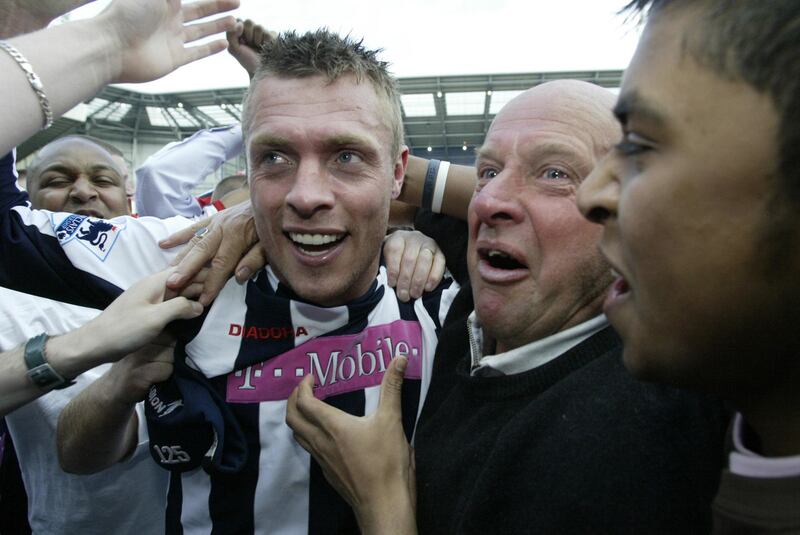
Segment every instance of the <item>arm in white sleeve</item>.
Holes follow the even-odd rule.
[[[228,160],[242,152],[242,134],[240,125],[230,127],[218,128],[199,131],[185,140],[168,145],[147,159],[143,165],[136,170],[136,205],[138,214],[163,218],[179,215],[190,218],[203,216],[202,208],[190,191],[207,176],[217,170]]]

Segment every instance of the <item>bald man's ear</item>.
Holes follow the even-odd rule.
[[[401,193],[404,179],[408,163],[409,149],[405,144],[400,147],[400,152],[394,166],[394,174],[392,192],[392,199],[397,199]]]

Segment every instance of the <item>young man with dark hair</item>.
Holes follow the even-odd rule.
[[[729,399],[738,412],[732,423],[727,464],[714,505],[716,531],[723,533],[799,532],[800,526],[800,332],[796,323],[800,302],[800,226],[796,223],[800,197],[800,39],[800,4],[792,0],[757,2],[637,0],[628,7],[647,14],[647,26],[625,75],[615,113],[622,127],[622,139],[580,188],[579,204],[586,217],[605,226],[600,248],[618,275],[604,309],[624,340],[624,363],[638,377],[705,391]]]

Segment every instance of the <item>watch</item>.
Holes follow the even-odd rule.
[[[24,359],[28,370],[27,374],[35,385],[42,389],[54,388],[55,389],[63,389],[75,384],[75,380],[69,380],[59,374],[52,367],[47,361],[45,353],[45,346],[47,341],[50,337],[46,334],[42,333],[28,340],[24,349]]]

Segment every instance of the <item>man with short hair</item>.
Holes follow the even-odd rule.
[[[628,8],[647,13],[647,25],[625,76],[614,112],[622,127],[622,140],[597,167],[581,188],[579,204],[586,217],[605,226],[599,247],[618,274],[604,309],[624,340],[624,362],[635,376],[708,392],[729,399],[738,412],[731,426],[727,460],[714,506],[716,533],[797,533],[800,528],[800,340],[796,317],[800,306],[800,232],[797,225],[800,92],[800,4],[791,0],[755,2],[636,0]]]
[[[391,200],[400,191],[408,150],[403,144],[397,92],[384,64],[359,43],[321,30],[303,35],[291,33],[264,47],[262,68],[256,73],[245,105],[244,126],[255,226],[271,265],[242,287],[231,280],[200,320],[179,326],[174,379],[151,389],[147,397],[151,455],[172,473],[167,509],[167,532],[198,527],[223,533],[284,531],[292,533],[354,531],[353,514],[329,486],[283,422],[287,397],[304,373],[315,373],[319,382],[318,396],[357,415],[370,412],[377,404],[380,377],[393,357],[408,354],[411,379],[404,398],[407,408],[405,423],[409,437],[427,388],[437,332],[455,290],[446,281],[435,291],[410,303],[402,303],[389,286],[380,256]],[[115,289],[168,261],[152,239],[167,234],[168,221],[114,219],[101,226],[92,217],[37,215],[16,206],[18,220],[43,230],[28,238],[56,261],[56,270],[89,289],[84,298],[101,300]],[[107,403],[79,405],[79,398],[62,415],[58,435],[68,447],[60,452],[63,465],[71,471],[90,472],[107,466],[135,446],[120,429],[131,425],[129,392],[101,380],[95,390],[106,384]],[[92,414],[120,410],[99,436],[112,443],[88,439],[83,430],[98,420]],[[27,249],[21,260],[41,267],[41,256]]]
[[[409,450],[398,431],[400,408],[396,395],[403,374],[387,375],[380,408],[370,419],[356,419],[317,402],[305,381],[291,398],[286,420],[319,461],[337,489],[353,504],[364,532],[429,533],[698,533],[710,525],[709,505],[716,488],[725,419],[721,406],[700,396],[634,381],[621,364],[619,340],[600,310],[614,280],[595,245],[601,229],[581,218],[574,199],[581,181],[609,149],[617,133],[610,111],[613,95],[606,90],[585,82],[559,81],[536,86],[509,102],[494,119],[476,161],[477,183],[469,208],[467,261],[471,290],[466,286],[455,300],[441,334],[431,384],[414,441],[415,470],[408,467]],[[409,497],[416,471],[416,507]]]
[[[28,167],[27,189],[33,208],[60,212],[69,212],[104,219],[130,214],[130,207],[126,187],[127,171],[107,148],[84,136],[70,135],[58,139],[41,148]]]

